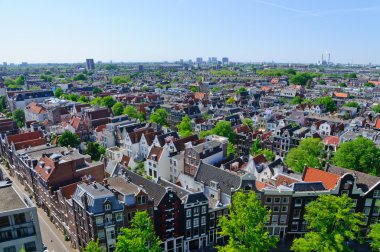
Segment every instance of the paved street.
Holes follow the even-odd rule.
[[[42,238],[44,243],[48,248],[48,252],[62,252],[67,251],[65,252],[77,251],[77,250],[70,248],[70,242],[64,240],[64,236],[60,231],[55,228],[54,224],[51,223],[48,217],[45,212],[41,208],[37,208]],[[23,187],[16,178],[10,176],[8,171],[1,165],[0,165],[5,174],[12,180],[13,186],[21,196],[26,192],[23,189]]]

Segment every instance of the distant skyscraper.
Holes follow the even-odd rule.
[[[229,58],[227,57],[223,57],[222,60],[223,65],[224,64],[228,64],[229,62]]]
[[[144,66],[143,65],[139,65],[138,67],[138,71],[144,71]]]
[[[208,59],[209,63],[216,64],[217,62],[217,57],[209,57],[209,61]]]
[[[7,62],[3,62],[3,66],[7,66]]]
[[[202,64],[203,60],[203,58],[201,57],[197,57],[196,60],[197,65],[198,64]]]
[[[86,69],[89,70],[94,70],[95,68],[95,66],[94,59],[86,59]]]

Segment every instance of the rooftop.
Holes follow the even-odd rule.
[[[0,212],[10,211],[27,207],[20,197],[16,192],[12,186],[6,186],[8,187],[4,187],[0,188],[0,203],[1,201],[0,208]]]

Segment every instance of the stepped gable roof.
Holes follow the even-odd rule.
[[[342,176],[345,174],[352,174],[356,176],[357,178],[356,182],[357,186],[363,190],[363,192],[367,192],[377,184],[380,182],[380,177],[373,176],[365,173],[352,170],[340,167],[334,166],[330,166],[327,170],[328,172],[336,174],[340,176]]]
[[[304,169],[303,176],[303,181],[308,182],[322,182],[326,189],[327,189],[331,190],[335,188],[340,179],[340,176],[336,175],[336,174],[317,169],[315,168],[307,167]]]
[[[239,189],[241,184],[241,180],[240,176],[236,175],[236,174],[216,167],[212,165],[206,164],[202,162],[199,166],[197,173],[194,179],[199,182],[203,183],[208,186],[210,186],[210,181],[214,181],[218,183],[218,188],[222,191],[220,192],[224,193],[228,195],[231,195],[231,191],[232,187],[235,190]]]

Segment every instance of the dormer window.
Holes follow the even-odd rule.
[[[140,195],[137,197],[137,201],[138,205],[141,205],[146,204],[146,197],[142,195]]]
[[[217,190],[218,186],[218,182],[214,181],[210,181],[210,187],[213,189]]]
[[[111,204],[107,203],[106,205],[105,203],[105,210],[107,211],[111,210]]]

